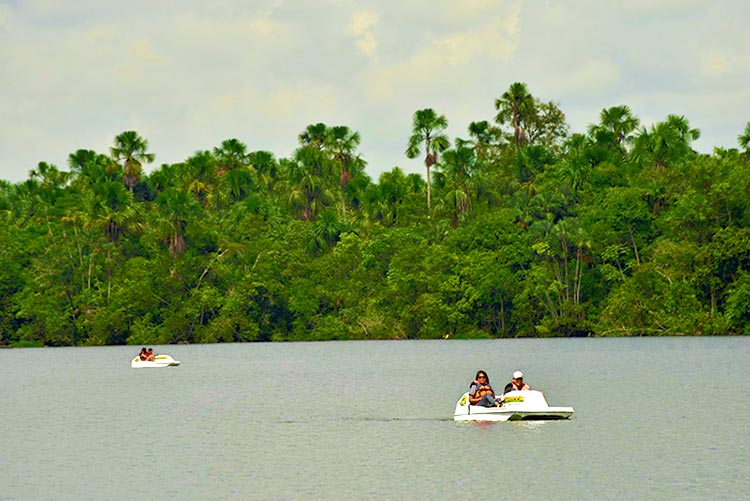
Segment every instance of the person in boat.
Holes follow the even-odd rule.
[[[148,348],[147,352],[147,356],[146,360],[149,361],[153,361],[155,360],[155,356],[152,348]]]
[[[142,347],[141,352],[140,350],[139,357],[140,361],[145,361],[147,358],[147,351],[146,347]]]
[[[500,406],[496,399],[494,391],[491,386],[487,373],[480,369],[476,374],[475,380],[470,384],[469,395],[469,403],[472,405],[477,405],[487,407]]]
[[[531,389],[528,385],[524,383],[523,378],[523,373],[520,371],[516,371],[512,374],[512,378],[511,382],[506,385],[504,390],[504,394],[513,391],[529,390]]]

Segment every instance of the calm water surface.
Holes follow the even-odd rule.
[[[750,338],[640,338],[464,341],[416,341],[206,345],[155,347],[155,351],[171,354],[183,364],[177,368],[133,370],[128,366],[138,347],[114,347],[0,350],[0,499],[320,499],[450,499],[480,496],[498,499],[748,499],[750,485]],[[479,368],[487,370],[495,389],[503,388],[513,370],[522,369],[531,388],[544,390],[550,405],[574,406],[576,413],[570,421],[529,423],[457,424],[451,419],[455,403]]]

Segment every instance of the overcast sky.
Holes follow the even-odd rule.
[[[449,118],[449,136],[466,138],[469,122],[493,119],[494,101],[515,81],[526,82],[534,97],[558,102],[574,132],[584,132],[603,108],[626,103],[646,126],[671,114],[685,115],[703,134],[694,147],[708,153],[716,146],[734,147],[750,116],[750,3],[746,0],[400,0],[214,0],[210,1],[0,0],[0,178],[19,183],[42,160],[67,170],[67,155],[81,148],[107,153],[117,133],[133,129],[146,139],[157,160],[146,171],[164,163],[176,163],[233,137],[246,143],[250,151],[268,150],[280,157],[288,156],[297,145],[297,136],[308,124],[347,125],[361,134],[360,150],[372,179],[398,165],[406,171],[423,173],[422,163],[404,156],[414,110],[430,107]]]

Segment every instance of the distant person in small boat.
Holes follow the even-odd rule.
[[[155,360],[155,356],[152,348],[148,348],[147,352],[147,356],[146,360],[149,361],[153,361]]]
[[[482,370],[479,370],[476,375],[475,380],[470,384],[469,395],[469,403],[472,405],[477,405],[487,407],[499,406],[499,404],[496,400],[494,392],[491,386],[486,372]]]
[[[145,361],[147,358],[147,349],[144,347],[143,346],[139,354],[139,358],[141,361]]]
[[[509,393],[507,392],[514,391],[529,390],[531,389],[528,385],[524,383],[523,378],[523,373],[520,371],[515,371],[512,376],[511,382],[507,384],[504,390],[504,393]]]

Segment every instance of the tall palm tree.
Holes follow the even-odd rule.
[[[346,209],[345,190],[353,175],[353,168],[361,166],[363,162],[357,162],[358,157],[354,154],[360,142],[360,136],[358,132],[350,130],[347,126],[335,126],[328,129],[326,136],[325,143],[326,149],[330,152],[333,162],[338,166],[342,211],[342,215],[346,217]]]
[[[329,195],[323,175],[323,169],[322,165],[326,160],[323,152],[312,146],[303,146],[295,151],[294,158],[285,163],[289,194],[289,200],[292,206],[301,209],[301,219],[309,221],[315,219],[320,211],[328,203]]]
[[[413,118],[412,134],[407,145],[406,154],[408,158],[415,158],[420,154],[422,145],[424,143],[427,190],[427,208],[429,213],[431,206],[431,185],[430,168],[437,162],[439,153],[447,149],[450,145],[449,138],[443,133],[448,125],[448,121],[444,115],[439,115],[431,108],[415,111]]]
[[[147,152],[148,148],[148,141],[140,136],[136,131],[126,131],[115,137],[115,145],[110,148],[110,154],[116,162],[123,162],[124,171],[123,182],[132,192],[139,181],[142,173],[142,167],[143,163],[150,163],[154,161],[155,155]]]
[[[533,113],[535,104],[533,96],[529,92],[525,83],[515,82],[503,93],[501,97],[495,100],[495,107],[498,112],[495,119],[499,124],[511,123],[514,129],[513,144],[517,147],[526,141],[525,124]]]

